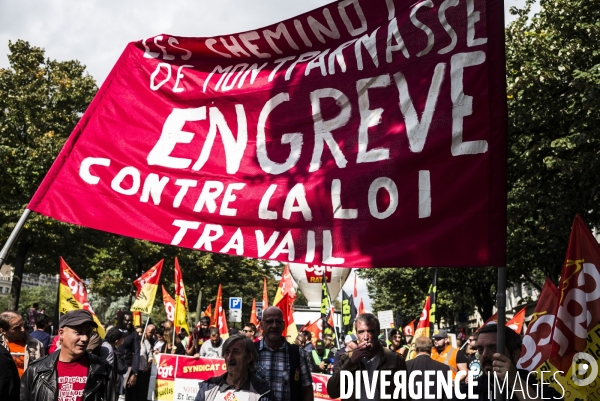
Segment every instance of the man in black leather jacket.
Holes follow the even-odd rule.
[[[59,324],[59,334],[61,342],[61,349],[48,356],[31,363],[21,379],[20,401],[60,401],[68,399],[76,401],[115,401],[113,388],[114,384],[110,380],[110,365],[96,356],[86,351],[92,330],[97,326],[92,317],[91,313],[85,310],[76,310],[69,312],[61,317]]]

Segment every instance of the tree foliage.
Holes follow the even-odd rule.
[[[600,116],[597,111],[600,104],[600,45],[597,38],[600,33],[600,3],[569,0],[540,0],[540,14],[528,19],[531,0],[523,10],[512,9],[520,17],[506,29],[509,127],[509,182],[508,231],[509,279],[518,280],[512,272],[523,275],[523,279],[540,288],[545,275],[558,282],[574,216],[579,213],[590,226],[598,227],[600,222],[598,166],[600,168]]]

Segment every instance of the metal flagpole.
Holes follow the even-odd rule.
[[[147,315],[147,320],[145,325],[144,330],[142,334],[142,339],[144,338],[147,328],[150,318],[150,314]]]
[[[13,229],[8,239],[2,249],[0,253],[0,266],[2,266],[9,254],[10,250],[16,241],[29,216],[32,211],[26,208],[20,218],[16,225]]]

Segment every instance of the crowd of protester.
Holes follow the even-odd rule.
[[[364,371],[371,379],[375,370],[439,371],[460,377],[461,386],[467,386],[469,371],[482,373],[471,377],[478,382],[480,399],[488,399],[487,384],[482,381],[486,373],[494,371],[499,375],[527,376],[515,368],[521,349],[521,337],[506,327],[506,351],[504,355],[496,353],[496,324],[489,325],[467,336],[462,330],[454,342],[445,329],[437,330],[432,337],[412,338],[395,329],[386,331],[380,330],[379,322],[374,315],[367,313],[357,316],[354,333],[336,338],[332,329],[326,329],[320,339],[315,339],[309,331],[300,332],[292,345],[282,335],[284,322],[281,310],[273,306],[264,310],[260,328],[248,322],[241,331],[230,329],[227,339],[222,339],[218,328],[210,327],[210,319],[203,316],[191,333],[181,329],[177,334],[170,321],[134,327],[132,313],[120,313],[114,324],[103,327],[106,334],[102,339],[97,332],[98,327],[91,314],[84,310],[71,311],[60,317],[55,336],[52,336],[52,319],[33,306],[25,318],[13,310],[0,313],[0,392],[3,400],[79,401],[88,400],[121,401],[144,401],[152,399],[151,372],[157,354],[164,353],[195,357],[224,358],[228,373],[201,383],[196,401],[222,400],[226,390],[247,392],[243,399],[285,401],[313,401],[312,373],[332,375],[326,387],[331,398],[338,398],[340,390],[340,371]],[[526,400],[528,392],[517,393],[514,399]],[[437,383],[425,383],[435,392]],[[524,380],[524,386],[536,386]],[[365,401],[364,390],[360,399]]]

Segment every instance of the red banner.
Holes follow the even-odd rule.
[[[503,9],[499,0],[422,1],[382,0],[344,0],[258,30],[209,38],[184,38],[164,34],[129,44],[56,160],[28,207],[32,210],[60,220],[131,237],[207,251],[288,262],[355,267],[419,266],[505,266],[506,197],[505,172],[506,148],[506,110]]]
[[[175,318],[175,301],[166,290],[164,286],[165,285],[162,286],[163,302],[167,318],[169,321],[174,322]]]
[[[525,369],[529,371],[535,370],[545,361],[551,357],[552,345],[552,333],[559,301],[559,294],[558,290],[552,281],[547,277],[545,283],[540,294],[539,299],[523,340],[522,353],[517,365],[518,369]]]
[[[588,337],[589,333],[596,330],[600,331],[600,246],[589,229],[578,214],[573,224],[567,252],[562,271],[559,292],[559,303],[552,338],[554,342],[552,352],[551,363],[560,370],[567,372],[571,366],[573,357],[576,353],[585,351],[588,347]]]

